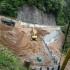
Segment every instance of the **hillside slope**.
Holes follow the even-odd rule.
[[[25,22],[35,23],[45,25],[52,25],[52,26],[56,25],[55,19],[54,15],[50,14],[47,14],[42,11],[38,9],[34,6],[32,6],[24,5],[20,10],[18,13],[18,15],[17,19],[20,20],[24,21]]]

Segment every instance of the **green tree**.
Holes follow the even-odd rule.
[[[65,0],[66,2],[66,7],[64,9],[65,14],[67,22],[67,23],[70,22],[70,0]]]
[[[19,62],[16,56],[6,49],[5,50],[1,50],[2,48],[1,47],[4,47],[2,46],[0,46],[0,64],[0,69],[3,70],[24,70],[22,66]]]
[[[23,4],[26,4],[33,5],[42,10],[46,12],[47,13],[53,13],[55,15],[57,24],[65,25],[63,24],[67,23],[64,21],[68,20],[66,18],[66,14],[65,16],[66,12],[64,12],[65,2],[65,0],[0,0],[0,14],[7,15],[13,17],[17,17],[17,12],[22,5],[23,7]],[[69,0],[66,1],[68,5],[67,6],[68,10],[67,11],[69,11],[70,10],[69,7],[70,6],[67,1],[69,1],[70,2]],[[65,7],[65,9],[66,9],[66,8]],[[70,12],[68,12],[68,13],[69,13]],[[69,17],[69,14],[68,15]]]
[[[24,0],[3,0],[1,1],[0,2],[0,14],[7,15],[12,17],[16,17],[17,15],[17,11],[19,8],[20,7],[21,7],[24,2]]]

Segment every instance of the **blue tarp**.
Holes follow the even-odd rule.
[[[43,38],[45,43],[49,42],[56,37],[59,33],[58,29],[57,31],[55,31],[49,34],[44,36],[44,38]]]

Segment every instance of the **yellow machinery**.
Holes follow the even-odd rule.
[[[64,70],[66,66],[68,61],[70,58],[70,48],[69,48],[66,56],[64,60],[60,70]]]
[[[36,40],[37,38],[36,33],[37,35],[37,32],[33,27],[32,32],[32,37],[31,35],[32,40]]]

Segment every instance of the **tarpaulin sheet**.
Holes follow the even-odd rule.
[[[45,35],[43,39],[44,39],[44,41],[46,44],[51,41],[59,34],[59,30],[57,30],[47,35]]]

